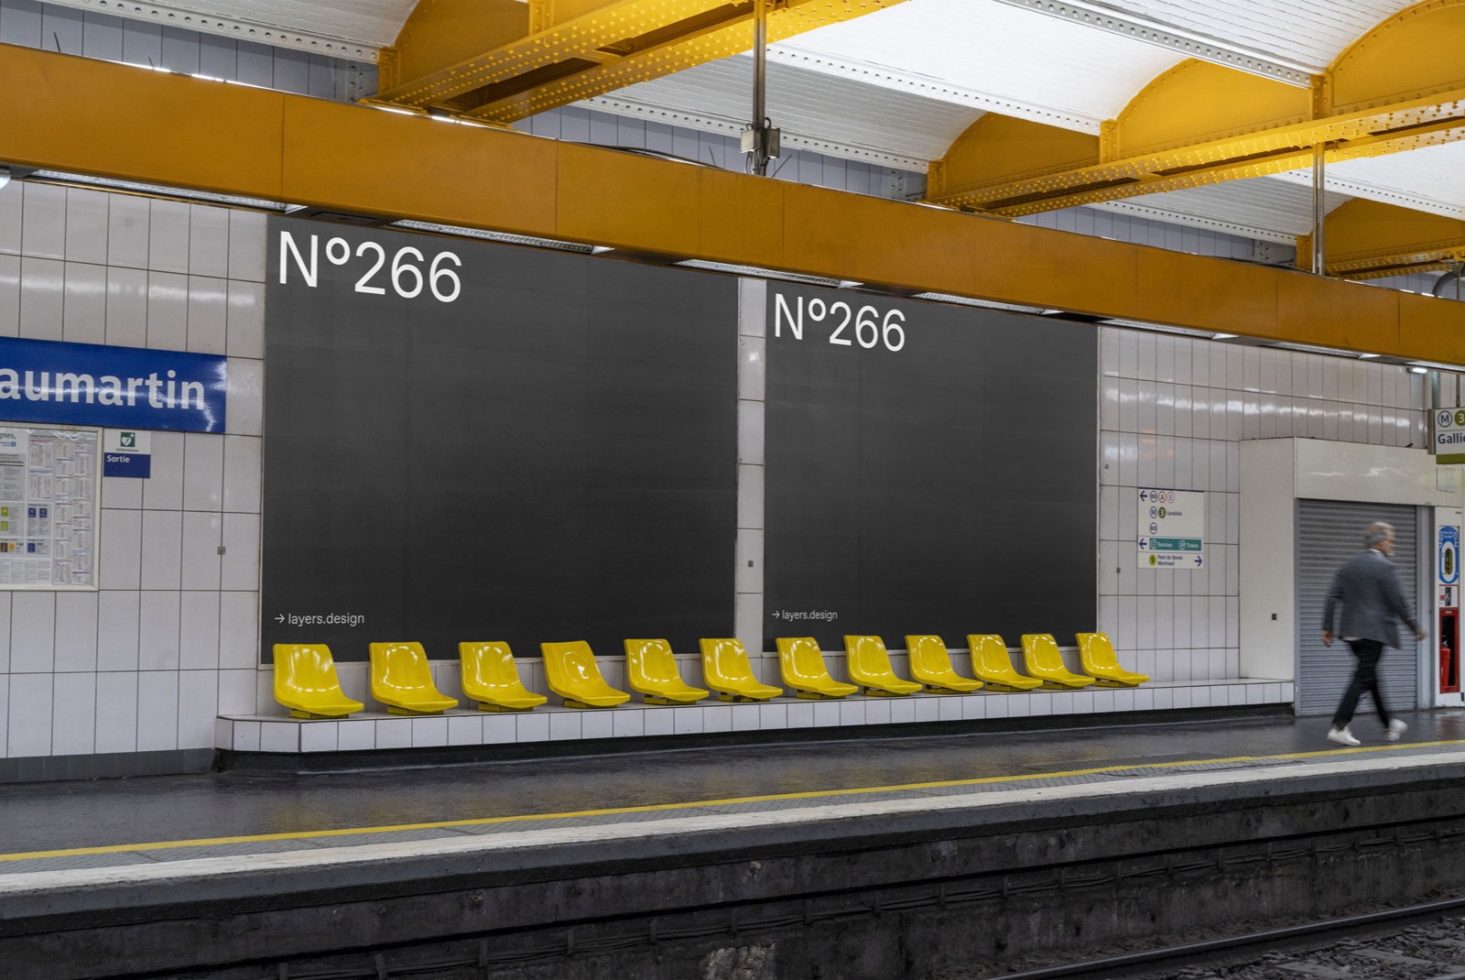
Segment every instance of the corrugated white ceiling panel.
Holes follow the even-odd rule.
[[[770,119],[788,136],[834,144],[823,151],[848,156],[865,156],[848,151],[863,149],[904,159],[885,163],[923,170],[925,162],[942,156],[952,141],[982,114],[968,107],[783,64],[769,64],[767,100]],[[618,103],[665,110],[722,121],[740,128],[752,117],[752,57],[740,56],[698,66],[671,76],[627,87],[593,104],[614,111],[625,111]],[[650,119],[654,112],[636,112]]]
[[[1105,0],[1092,6],[1114,9],[1197,34],[1268,53],[1321,71],[1355,40],[1389,16],[1414,4],[1417,0]]]
[[[1203,226],[1249,237],[1291,243],[1297,236],[1309,233],[1312,221],[1311,187],[1264,177],[1167,193],[1146,195],[1097,206],[1103,209],[1144,215],[1160,220]],[[1326,196],[1326,206],[1330,211],[1348,199],[1344,194],[1330,192]]]
[[[1352,195],[1455,218],[1465,219],[1465,143],[1452,143],[1386,156],[1355,160],[1332,164],[1326,168],[1327,187]],[[1280,179],[1298,183],[1311,183],[1311,174],[1306,169],[1279,175]]]
[[[335,56],[348,56],[346,51],[332,49],[331,42],[353,50],[354,56],[371,58],[377,49],[392,44],[415,5],[415,0],[197,0],[168,0],[159,3],[146,0],[45,0],[58,5],[179,28],[281,46],[324,51]]]
[[[984,0],[909,0],[899,5],[798,36],[795,40],[774,46],[771,56],[779,61],[951,102],[1095,133],[1101,120],[1112,117],[1151,79],[1182,59],[1182,54],[1026,10]]]

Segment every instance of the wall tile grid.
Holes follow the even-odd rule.
[[[214,717],[221,711],[253,711],[255,699],[264,320],[265,218],[262,214],[18,181],[0,189],[0,335],[228,355],[229,380],[227,434],[153,432],[151,480],[103,478],[99,534],[100,592],[0,591],[0,755],[15,757],[208,748],[214,740]]]
[[[1425,446],[1428,402],[1427,376],[1410,374],[1404,367],[1355,359],[1105,327],[1101,329],[1099,628],[1112,636],[1124,662],[1160,681],[1190,681],[1239,677],[1239,459],[1242,440],[1300,437],[1399,447]],[[1138,489],[1144,487],[1207,492],[1205,570],[1137,568]],[[1441,373],[1441,404],[1453,404],[1457,375]]]
[[[335,58],[110,15],[106,13],[26,0],[0,0],[0,43],[157,68],[338,101],[349,101],[375,92],[378,72],[373,64]]]

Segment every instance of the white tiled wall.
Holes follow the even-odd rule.
[[[1298,436],[1388,446],[1425,446],[1427,418],[1426,378],[1397,365],[1106,327],[1101,329],[1099,628],[1112,636],[1124,662],[1162,682],[1239,677],[1239,444],[1243,440]],[[1137,568],[1137,491],[1141,486],[1207,492],[1206,570]],[[1455,375],[1442,376],[1442,403],[1453,404]]]
[[[216,714],[255,708],[265,257],[265,218],[260,214],[17,181],[0,190],[0,335],[227,354],[229,381],[226,435],[153,432],[151,479],[103,478],[99,593],[0,592],[0,755],[9,757],[209,748]]]

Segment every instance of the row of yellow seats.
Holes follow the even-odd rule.
[[[1041,687],[1073,689],[1096,683],[1105,686],[1136,686],[1149,678],[1120,668],[1108,637],[1100,633],[1077,634],[1085,675],[1072,674],[1064,665],[1055,640],[1048,634],[1026,634],[1021,638],[1028,676],[1016,673],[1000,635],[968,635],[974,678],[957,675],[941,637],[928,635],[906,636],[913,682],[896,676],[880,636],[845,636],[851,685],[836,681],[830,675],[817,642],[812,637],[776,638],[783,681],[802,699],[842,698],[859,691],[871,696],[904,696],[923,690],[935,693],[966,693],[986,686],[1000,691],[1023,691]],[[275,698],[297,718],[344,717],[365,707],[342,692],[329,647],[317,644],[278,644],[273,647]],[[458,701],[441,693],[434,684],[426,651],[417,643],[370,643],[371,695],[399,714],[436,714],[458,706]],[[546,698],[523,687],[509,644],[500,642],[459,643],[463,692],[483,711],[525,711],[546,703]],[[548,687],[571,708],[615,707],[631,696],[608,685],[587,642],[541,643]],[[628,685],[652,704],[691,704],[706,698],[711,692],[683,683],[669,642],[658,639],[625,640]],[[722,700],[757,702],[783,695],[783,689],[762,683],[754,676],[743,643],[730,637],[700,640],[705,681]]]

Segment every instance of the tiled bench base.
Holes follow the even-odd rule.
[[[1151,683],[1138,688],[1016,694],[924,695],[892,699],[853,697],[840,701],[815,702],[784,698],[760,704],[729,704],[713,701],[686,707],[649,706],[635,701],[614,709],[580,710],[546,706],[524,713],[510,714],[457,710],[439,716],[417,717],[362,713],[343,720],[297,720],[282,716],[232,716],[217,718],[215,747],[243,752],[302,753],[477,745],[623,737],[660,736],[1007,718],[1292,703],[1292,682],[1250,679]]]

